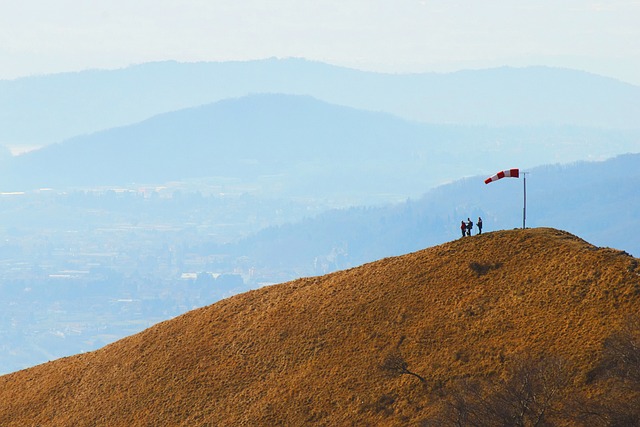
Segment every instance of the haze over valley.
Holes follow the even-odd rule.
[[[483,178],[507,167],[526,169],[529,200],[527,226],[563,228],[596,245],[614,247],[638,256],[640,248],[632,231],[638,227],[640,166],[640,87],[579,71],[538,67],[492,69],[443,74],[392,75],[362,72],[309,61],[275,60],[197,64],[155,63],[108,71],[98,70],[0,81],[0,138],[6,149],[0,161],[0,267],[2,367],[4,373],[68,355],[92,350],[192,309],[246,290],[303,277],[324,274],[457,239],[459,221],[482,216],[488,231],[521,227],[523,180],[515,179],[484,185]]]

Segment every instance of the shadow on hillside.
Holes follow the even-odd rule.
[[[502,267],[502,263],[497,263],[489,264],[491,263],[486,263],[470,262],[469,265],[470,269],[476,273],[478,277],[484,275],[493,270],[496,270]]]

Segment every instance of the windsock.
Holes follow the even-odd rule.
[[[498,172],[498,173],[488,178],[484,181],[486,185],[487,184],[491,182],[496,181],[502,178],[507,177],[518,178],[519,176],[519,169],[515,168],[516,169],[510,169]]]

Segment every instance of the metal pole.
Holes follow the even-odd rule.
[[[523,224],[522,228],[525,229],[526,227],[526,172],[523,172],[523,183],[524,189],[523,193],[524,197],[523,214]]]

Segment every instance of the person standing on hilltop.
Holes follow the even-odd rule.
[[[478,234],[481,234],[482,232],[482,218],[480,217],[478,217],[477,225],[478,229]]]
[[[468,217],[466,226],[467,232],[467,236],[471,236],[472,229],[473,227],[473,222]]]
[[[462,237],[465,237],[466,233],[466,225],[464,221],[462,219],[460,228],[462,233]]]

